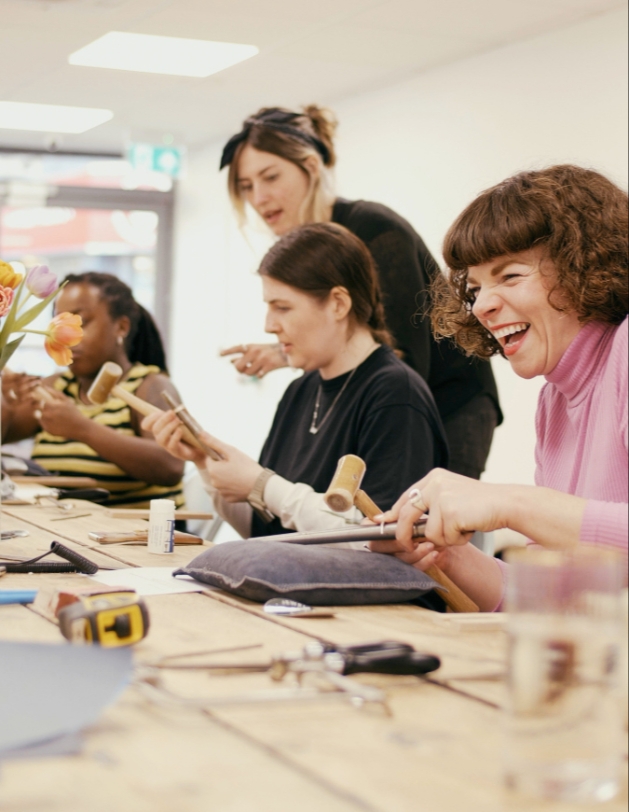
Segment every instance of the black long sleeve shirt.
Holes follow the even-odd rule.
[[[380,346],[357,369],[348,383],[351,372],[323,381],[318,371],[307,373],[289,385],[278,406],[270,433],[261,452],[260,463],[290,481],[308,484],[318,493],[324,493],[332,481],[339,458],[347,454],[356,454],[367,463],[363,487],[381,509],[389,509],[404,490],[435,467],[447,467],[448,459],[447,445],[439,416],[429,389],[421,377],[395,356],[390,347]],[[252,523],[252,536],[288,532],[277,518],[267,525],[254,513]],[[310,432],[317,395],[321,391],[316,434]],[[345,390],[337,397],[347,382]]]
[[[387,324],[406,363],[419,373],[428,384],[442,418],[446,418],[478,394],[487,394],[493,399],[498,409],[500,423],[502,419],[494,376],[489,361],[468,357],[449,339],[435,340],[427,314],[431,282],[440,271],[434,259],[419,235],[407,221],[386,206],[372,202],[337,199],[333,208],[332,221],[344,226],[365,243],[375,262],[381,286]]]

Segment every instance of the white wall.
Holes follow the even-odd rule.
[[[627,171],[627,13],[621,10],[594,18],[581,24],[431,71],[389,88],[346,99],[333,105],[340,120],[338,190],[343,197],[372,199],[390,205],[412,222],[438,257],[443,234],[458,213],[481,190],[520,170],[569,161],[598,169],[625,187]],[[268,242],[258,233],[248,246],[235,227],[225,191],[225,177],[217,172],[221,144],[215,144],[190,155],[188,178],[181,183],[178,203],[172,366],[175,379],[190,406],[210,430],[255,455],[264,438],[278,398],[293,374],[289,371],[276,372],[262,382],[240,382],[228,363],[216,357],[218,346],[260,338],[264,312],[258,279],[252,276],[258,258]],[[486,480],[529,482],[533,481],[534,412],[539,383],[517,379],[505,362],[497,358],[495,364],[506,421],[496,434]]]

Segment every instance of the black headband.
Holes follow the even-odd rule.
[[[314,148],[322,157],[324,164],[328,165],[331,157],[328,148],[320,139],[307,133],[292,124],[296,118],[300,118],[302,114],[287,112],[273,107],[256,116],[252,116],[245,121],[242,131],[230,138],[223,150],[220,165],[221,170],[226,166],[232,163],[236,150],[240,144],[246,141],[253,127],[259,125],[280,132],[305,144]]]

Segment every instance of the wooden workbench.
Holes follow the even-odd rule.
[[[378,706],[359,710],[346,704],[326,702],[226,706],[209,710],[155,704],[132,685],[85,735],[82,755],[6,762],[0,768],[0,810],[30,812],[292,812],[566,812],[582,807],[527,799],[504,790],[501,777],[502,719],[506,649],[504,630],[459,630],[455,616],[443,617],[410,605],[339,608],[334,619],[284,619],[263,615],[260,606],[212,589],[205,592],[146,597],[151,617],[151,632],[135,649],[136,663],[150,663],[161,656],[222,647],[256,645],[260,648],[224,656],[226,660],[265,660],[272,654],[301,648],[313,638],[342,645],[394,637],[441,658],[443,667],[427,679],[362,674],[359,681],[384,688],[389,698],[390,717]],[[100,506],[77,502],[76,518],[61,519],[57,507],[5,506],[2,512],[2,529],[27,529],[30,536],[1,542],[0,556],[31,557],[46,550],[54,538],[80,551],[103,568],[183,565],[202,550],[198,547],[178,547],[170,557],[149,555],[145,547],[101,545],[88,539],[89,530],[133,530],[146,524],[107,517]],[[210,675],[206,672],[167,672],[168,689],[184,697],[214,697],[268,689],[275,685],[266,674]],[[0,639],[62,643],[59,629],[27,606],[0,606]],[[0,580],[0,588],[37,588],[43,584],[78,584],[84,575],[8,575]],[[615,812],[626,808],[626,794],[601,808]]]

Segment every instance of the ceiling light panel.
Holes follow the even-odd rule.
[[[257,55],[258,47],[251,45],[229,43],[112,31],[70,55],[68,61],[73,65],[203,78]]]
[[[79,134],[87,131],[113,118],[113,111],[105,109],[63,106],[43,104],[35,104],[7,101],[0,101],[0,129],[7,129],[29,131],[38,131],[52,133],[68,133]]]

